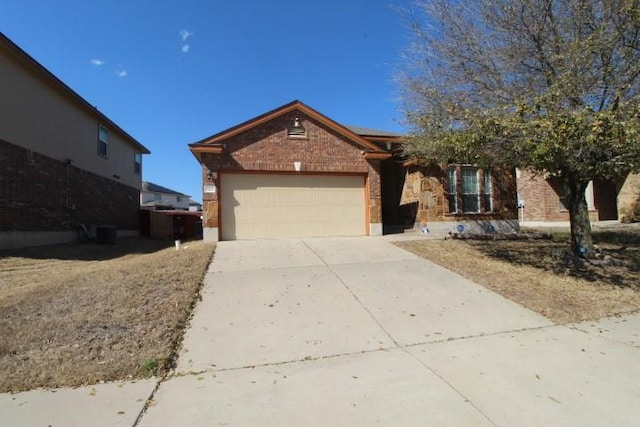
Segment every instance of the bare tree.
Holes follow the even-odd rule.
[[[402,86],[407,118],[414,130],[406,145],[407,155],[444,162],[466,162],[527,168],[541,175],[559,177],[566,186],[574,254],[588,257],[594,253],[585,192],[591,179],[612,179],[640,169],[640,0],[418,0],[409,19],[414,36],[407,60]]]

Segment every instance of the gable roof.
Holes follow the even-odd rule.
[[[169,194],[173,194],[181,196],[189,196],[185,194],[153,183],[146,181],[142,181],[141,191],[154,192]]]
[[[102,123],[113,129],[118,133],[130,144],[143,154],[151,154],[147,148],[121,128],[105,115],[98,110],[97,107],[93,106],[76,92],[63,82],[47,69],[13,42],[0,31],[0,51],[4,51],[25,66],[30,69],[42,80],[48,85],[54,88],[62,95],[69,99],[89,114],[94,116]]]
[[[189,144],[190,150],[199,161],[202,153],[222,154],[224,148],[223,142],[230,138],[290,112],[297,110],[335,131],[346,139],[356,144],[362,148],[364,157],[381,158],[390,157],[390,153],[382,149],[377,145],[345,126],[340,124],[310,107],[298,100],[289,103],[216,134],[197,142]]]

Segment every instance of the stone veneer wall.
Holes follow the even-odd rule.
[[[618,213],[620,220],[624,221],[630,217],[632,211],[636,205],[640,204],[640,174],[629,174],[622,185],[617,198]]]
[[[462,222],[508,220],[517,220],[515,179],[510,171],[492,170],[492,178],[493,208],[491,212],[472,214],[450,214],[448,200],[445,190],[447,186],[447,178],[446,169],[436,165],[415,165],[407,167],[401,199],[400,214],[406,227],[410,227],[437,222]]]

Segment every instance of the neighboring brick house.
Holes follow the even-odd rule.
[[[120,235],[138,233],[138,216],[143,154],[149,154],[149,150],[137,141],[61,81],[0,32],[0,201],[0,249],[73,241],[77,236],[76,231],[79,223],[90,225],[102,224],[116,226]]]
[[[380,235],[382,231],[382,218],[380,168],[381,161],[392,155],[375,142],[358,134],[298,101],[295,101],[188,146],[201,164],[204,184],[203,206],[204,240],[226,240],[269,237]]]
[[[299,101],[295,101],[188,146],[202,166],[204,239],[209,240],[225,240],[276,237],[339,236],[377,235],[436,222],[435,231],[453,231],[462,223],[484,229],[488,226],[517,228],[517,216],[515,204],[515,181],[512,175],[493,171],[485,175],[475,169],[476,182],[466,168],[454,168],[455,173],[449,176],[446,169],[414,165],[406,167],[401,156],[401,135],[376,130],[343,126]],[[452,190],[447,181],[449,177],[466,180],[466,190],[473,181],[482,192],[476,191],[477,209],[472,211],[472,195]]]
[[[569,215],[565,198],[566,194],[563,183],[557,178],[544,178],[523,170],[517,170],[517,179],[518,197],[520,208],[520,218],[521,224],[534,226],[546,223],[553,223],[564,224],[569,222]],[[595,180],[590,183],[585,192],[585,198],[588,206],[590,220],[594,222],[599,221],[624,220],[632,208],[640,199],[640,175],[630,174],[626,178],[617,181]]]
[[[144,181],[142,183],[140,194],[140,207],[145,209],[162,210],[190,210],[190,196],[168,188],[150,182]]]

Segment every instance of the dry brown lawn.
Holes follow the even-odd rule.
[[[115,245],[79,244],[61,245],[0,252],[0,392],[17,391],[40,387],[73,386],[103,381],[161,375],[169,369],[175,361],[177,348],[193,305],[198,297],[204,274],[216,246],[199,242],[185,243],[178,252],[172,242],[140,238],[118,239]]]
[[[562,254],[568,247],[568,233],[555,233],[553,240],[482,241],[464,240],[427,240],[399,242],[399,246],[449,269],[561,324],[597,319],[640,309],[640,230],[636,228],[629,230],[594,232],[594,239],[604,251],[625,264],[604,266],[578,263]]]

